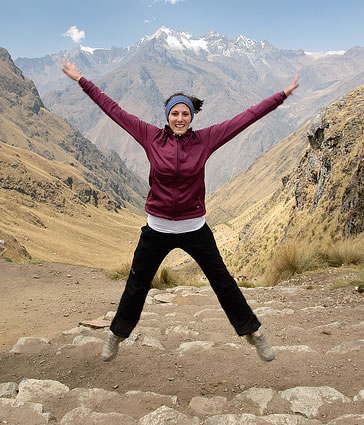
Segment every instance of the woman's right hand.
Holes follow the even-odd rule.
[[[68,59],[67,61],[62,61],[63,68],[62,70],[67,76],[75,81],[79,81],[82,75],[81,74],[77,69],[75,64],[71,63]]]

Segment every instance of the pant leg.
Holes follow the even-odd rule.
[[[122,295],[117,312],[111,324],[110,328],[113,333],[124,338],[128,337],[138,322],[144,305],[147,294],[150,289],[152,280],[164,258],[173,247],[173,238],[167,237],[172,235],[164,234],[153,230],[148,226],[143,226],[140,239],[134,254],[132,265],[125,289]]]
[[[251,309],[237,284],[228,271],[219,252],[212,232],[206,223],[202,228],[194,232],[190,232],[183,235],[181,248],[195,259],[210,282],[211,286],[215,292],[221,305],[238,335],[245,335],[256,331],[261,325],[259,321]]]

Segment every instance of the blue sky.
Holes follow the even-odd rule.
[[[309,51],[347,50],[356,45],[364,46],[364,0],[307,0],[303,1],[271,0],[86,0],[0,0],[1,21],[0,26],[0,46],[6,48],[14,60],[19,57],[39,57],[71,49],[79,43],[89,47],[126,47],[133,44],[145,35],[150,35],[163,25],[175,30],[188,32],[196,36],[202,36],[212,29],[223,34],[230,39],[234,39],[241,34],[256,40],[267,40],[280,49],[301,49]],[[73,31],[67,31],[74,26]]]

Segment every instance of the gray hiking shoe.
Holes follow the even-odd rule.
[[[257,353],[262,360],[266,362],[267,362],[271,361],[275,359],[275,355],[271,347],[265,338],[263,334],[257,335],[253,335],[251,334],[246,336],[248,343],[255,346]]]
[[[106,338],[103,349],[101,355],[101,359],[104,361],[110,361],[117,355],[120,342],[124,340],[124,338],[118,336],[109,331],[109,333]]]

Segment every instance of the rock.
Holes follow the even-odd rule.
[[[120,403],[121,397],[117,392],[113,391],[108,391],[103,389],[97,388],[86,389],[84,388],[76,388],[71,390],[67,396],[67,400],[71,403],[77,403],[77,406],[93,410],[99,410],[101,406],[107,405],[111,403],[116,404]]]
[[[310,418],[313,418],[319,415],[320,409],[324,404],[332,406],[334,404],[351,403],[351,400],[335,389],[327,386],[323,386],[321,387],[297,387],[279,392],[282,398],[289,401],[291,405],[291,410],[295,413],[300,413]]]
[[[241,349],[242,347],[242,345],[234,343],[225,343],[224,346],[225,346],[237,349]]]
[[[364,348],[364,340],[357,340],[355,341],[345,342],[334,347],[325,354],[335,353],[344,354],[345,354],[352,351],[356,351],[361,349]]]
[[[352,325],[351,327],[353,328],[364,327],[364,321],[362,321],[357,324]]]
[[[79,326],[62,332],[63,335],[71,335],[80,334],[84,332],[88,332],[91,330],[87,327],[83,326]]]
[[[289,346],[274,346],[274,350],[277,351],[284,351],[297,352],[316,353],[316,351],[306,345],[291,345]]]
[[[162,333],[160,328],[152,327],[148,327],[138,326],[137,330],[143,335],[155,338],[160,338]]]
[[[166,405],[166,404],[175,406],[178,404],[178,400],[177,396],[163,395],[153,392],[146,392],[134,390],[135,391],[129,391],[124,395],[133,399],[133,403],[139,402],[144,404],[148,402],[148,405],[152,404],[161,405]]]
[[[222,413],[227,403],[227,398],[218,396],[209,398],[205,397],[201,397],[197,396],[192,399],[189,404],[190,408],[198,415],[216,415]]]
[[[358,394],[355,397],[354,395],[353,401],[356,402],[360,401],[364,401],[364,390],[360,390]]]
[[[147,336],[143,338],[142,344],[143,346],[147,346],[155,348],[162,350],[166,350],[165,349],[159,340],[156,339],[152,337]]]
[[[246,412],[257,414],[263,415],[265,410],[275,394],[278,395],[274,390],[266,388],[255,388],[253,387],[236,396],[233,400],[232,405],[235,407],[242,409]],[[252,405],[253,411],[251,412],[249,406]]]
[[[255,309],[254,308],[254,313],[259,317],[261,317],[267,315],[288,315],[293,314],[296,312],[292,309],[276,309],[269,307],[259,307]]]
[[[101,344],[99,343],[103,344],[104,342],[104,340],[100,338],[79,335],[74,338],[72,342],[72,345],[81,346],[87,344],[95,344],[93,343]]]
[[[10,351],[10,353],[23,354],[33,353],[39,351],[39,348],[47,346],[51,343],[48,339],[39,337],[20,337],[17,342]]]
[[[337,321],[324,325],[319,325],[314,327],[313,329],[318,330],[330,328],[340,328],[341,324],[341,323]]]
[[[327,425],[364,425],[364,414],[348,414],[350,415],[345,415],[337,418],[327,423]]]
[[[193,316],[195,317],[208,318],[217,318],[215,317],[220,316],[223,314],[225,315],[221,310],[220,308],[206,308],[202,310],[195,313],[194,314]]]
[[[16,383],[12,382],[7,382],[9,383],[4,383],[0,384],[0,398],[14,398],[17,396],[18,390],[18,386]]]
[[[170,294],[167,293],[163,294],[158,294],[153,297],[156,301],[158,301],[162,303],[171,303],[175,296],[174,294]]]
[[[16,402],[32,402],[43,403],[53,398],[62,398],[70,391],[69,387],[57,381],[50,380],[25,379],[20,382],[19,387],[19,391],[16,398]]]
[[[138,421],[138,425],[195,425],[199,425],[200,421],[196,418],[191,418],[171,408],[165,406],[161,406],[160,408],[146,415]]]
[[[217,415],[209,417],[204,421],[204,425],[255,425],[256,423],[256,416],[251,414],[235,415],[237,414],[226,414],[224,415]]]
[[[301,417],[285,414],[275,414],[267,416],[257,416],[250,414],[234,415],[236,414],[230,414],[226,415],[220,415],[209,417],[205,422],[204,420],[204,425],[323,425],[320,421],[313,419],[309,419]]]
[[[302,312],[309,312],[307,313],[316,312],[325,312],[326,310],[326,308],[322,306],[312,306],[310,307],[309,307],[301,309]]]
[[[190,342],[182,343],[177,350],[178,351],[180,355],[182,355],[187,351],[197,348],[201,348],[205,350],[211,349],[215,344],[214,342],[208,341],[192,341],[194,342]]]
[[[3,398],[0,401],[0,419],[2,420],[1,424],[18,425],[27,425],[34,424],[38,425],[47,424],[53,419],[53,415],[49,413],[43,413],[43,407],[40,403],[24,402],[17,402],[16,400]]]
[[[110,322],[109,320],[99,319],[95,319],[93,320],[86,320],[79,322],[79,324],[86,327],[97,328],[106,328],[110,327]]]
[[[83,407],[79,407],[72,410],[65,415],[61,420],[60,425],[83,425],[87,424],[102,425],[135,425],[137,424],[136,420],[131,417],[127,415],[116,413],[103,413],[95,412],[90,409]]]
[[[158,320],[160,316],[158,313],[152,312],[143,311],[141,315],[141,320],[146,319],[156,319]]]
[[[168,335],[171,333],[179,334],[187,336],[198,336],[199,334],[199,332],[195,331],[192,327],[183,325],[176,325],[178,326],[173,326],[166,329],[165,333]]]
[[[198,305],[196,306],[210,305],[211,303],[211,299],[207,295],[199,294],[191,294],[189,291],[188,293],[184,293],[176,295],[173,301],[174,304],[179,305]]]
[[[110,311],[106,313],[103,319],[106,320],[107,320],[111,321],[114,317],[116,313],[115,311]]]

